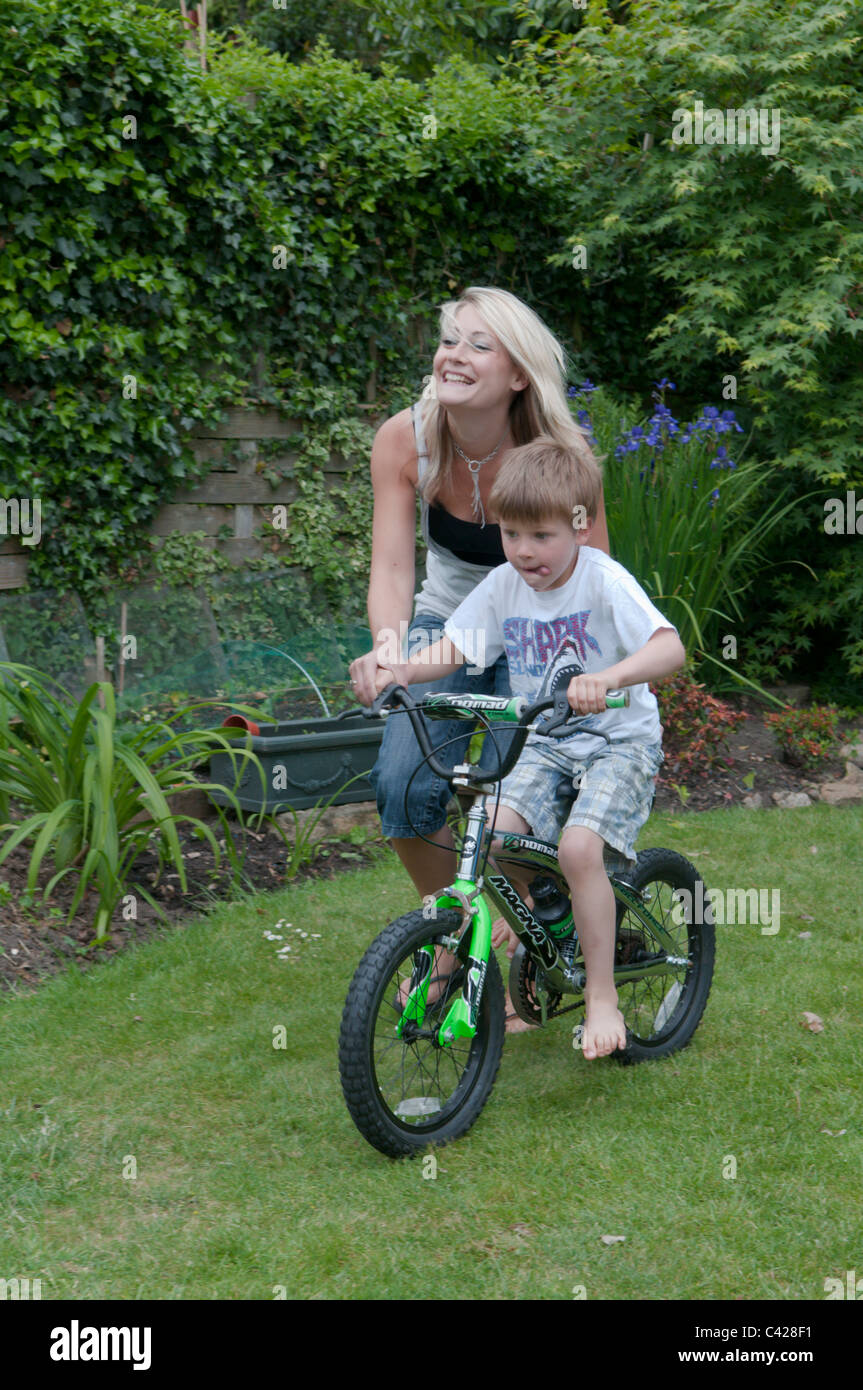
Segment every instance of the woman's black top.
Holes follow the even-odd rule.
[[[493,568],[507,561],[503,550],[499,524],[488,524],[484,527],[478,523],[465,521],[453,516],[438,504],[431,504],[428,510],[428,520],[429,536],[439,545],[445,548],[462,561]]]

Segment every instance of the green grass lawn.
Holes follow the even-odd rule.
[[[362,1141],[342,1104],[336,1042],[344,997],[359,955],[389,920],[415,905],[408,881],[393,857],[343,877],[225,905],[187,929],[174,931],[103,966],[51,980],[34,995],[0,1003],[0,1277],[41,1278],[43,1299],[273,1299],[281,1285],[289,1298],[572,1298],[580,1285],[589,1299],[822,1299],[825,1279],[863,1271],[861,1104],[860,849],[863,810],[817,806],[794,811],[730,811],[652,817],[640,844],[667,844],[693,858],[710,886],[781,890],[781,931],[767,936],[755,925],[717,927],[717,970],[705,1017],[689,1048],[664,1061],[633,1067],[585,1060],[571,1048],[571,1018],[507,1040],[497,1084],[480,1119],[465,1138],[436,1152],[437,1176],[425,1177],[429,1163],[387,1160]],[[809,1033],[799,1022],[804,1009],[821,1015],[823,1032]],[[272,1046],[279,1025],[286,1027],[286,1048]],[[605,1234],[627,1237],[607,1247]]]

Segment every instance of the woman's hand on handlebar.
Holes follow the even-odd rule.
[[[393,684],[405,686],[409,683],[408,667],[403,664],[390,667],[379,667],[375,676],[376,696]]]
[[[354,660],[350,665],[350,673],[354,695],[363,706],[370,706],[381,691],[391,684],[406,684],[407,667],[401,665],[385,666],[379,661],[377,651],[373,650]]]

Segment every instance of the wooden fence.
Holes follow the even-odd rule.
[[[292,503],[297,491],[293,475],[296,456],[287,446],[287,440],[302,427],[299,421],[281,418],[275,410],[233,409],[217,429],[195,434],[191,441],[196,460],[209,463],[209,474],[193,487],[178,492],[156,515],[149,529],[152,535],[163,536],[175,531],[205,533],[209,543],[237,564],[260,555],[263,543],[252,535],[257,526],[272,521],[273,506]],[[16,536],[6,536],[0,546],[0,589],[14,589],[26,584],[29,548]],[[324,470],[325,481],[332,483],[349,468],[351,461],[332,454]],[[275,487],[262,473],[263,467],[282,476]],[[227,525],[231,532],[231,539],[217,539],[218,532]],[[272,441],[285,440],[284,450],[271,451]],[[378,413],[369,417],[374,424]]]

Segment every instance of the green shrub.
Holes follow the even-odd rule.
[[[526,46],[522,71],[533,73],[558,115],[547,138],[570,163],[572,192],[565,247],[552,257],[588,295],[590,314],[582,323],[588,375],[623,389],[639,390],[645,362],[685,387],[685,406],[722,396],[755,431],[750,455],[771,464],[772,486],[790,482],[796,500],[766,547],[769,562],[804,559],[812,570],[767,569],[747,622],[754,667],[765,678],[806,655],[815,631],[840,653],[845,673],[863,675],[863,580],[858,537],[824,534],[824,501],[850,488],[863,498],[863,232],[861,224],[863,6],[828,6],[816,0],[766,7],[757,0],[673,0],[628,6],[624,14],[593,3],[577,34],[544,34]],[[698,103],[723,113],[751,108],[780,113],[779,148],[767,155],[751,143],[686,143],[682,116]],[[587,267],[572,270],[573,247],[585,246]]]
[[[764,541],[787,510],[782,491],[765,498],[765,472],[755,461],[739,462],[743,442],[735,439],[742,431],[733,410],[707,406],[690,422],[679,421],[664,398],[676,385],[664,378],[655,383],[653,412],[648,419],[632,424],[631,407],[623,410],[590,382],[570,389],[571,405],[580,424],[591,432],[603,462],[605,500],[612,554],[637,578],[647,592],[677,627],[687,652],[710,653],[718,649],[720,626],[743,620],[742,604],[762,566]]]
[[[108,575],[141,558],[149,523],[159,506],[200,474],[186,441],[193,425],[213,421],[221,405],[267,402],[305,420],[297,513],[317,586],[334,606],[348,597],[367,558],[370,487],[348,476],[332,503],[352,530],[349,556],[325,548],[320,459],[330,443],[350,445],[364,471],[368,429],[357,406],[375,394],[390,410],[418,396],[436,329],[433,306],[466,282],[498,283],[519,289],[530,272],[537,309],[559,305],[561,275],[544,264],[558,240],[566,187],[558,158],[535,144],[544,102],[516,81],[456,64],[424,86],[388,74],[378,80],[323,48],[299,66],[256,45],[213,39],[209,73],[184,56],[179,13],[86,0],[8,0],[0,24],[0,173],[6,190],[0,220],[0,312],[6,332],[0,344],[0,475],[8,495],[41,498],[43,539],[30,558],[34,583],[78,591],[92,608]],[[288,560],[303,565],[303,547],[290,532]]]
[[[88,888],[97,894],[93,931],[98,942],[108,938],[113,913],[127,889],[139,894],[160,911],[146,887],[130,879],[135,862],[152,842],[178,873],[182,891],[188,882],[176,827],[187,822],[211,844],[218,864],[220,848],[211,828],[195,817],[171,812],[166,796],[190,786],[205,791],[217,785],[198,781],[191,771],[213,748],[228,748],[238,767],[255,755],[234,749],[230,740],[213,729],[177,733],[172,726],[185,712],[138,732],[118,730],[113,687],[107,682],[93,684],[78,704],[61,691],[55,694],[38,671],[26,666],[0,662],[0,808],[7,818],[12,810],[25,818],[0,826],[8,832],[0,852],[0,865],[19,844],[32,842],[27,889],[35,892],[42,863],[51,855],[55,872],[45,887],[44,899],[65,875],[74,874],[78,881],[69,910],[70,921]],[[229,826],[220,812],[227,846],[237,868]],[[226,793],[238,809],[232,791]]]

